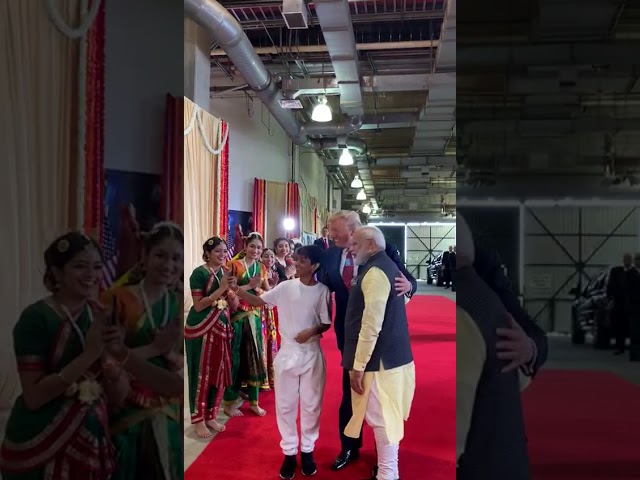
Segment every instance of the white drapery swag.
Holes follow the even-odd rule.
[[[218,229],[221,219],[221,153],[228,138],[228,133],[222,138],[222,121],[208,113],[185,97],[184,102],[184,244],[185,251],[184,260],[185,289],[184,308],[186,312],[192,305],[189,284],[189,277],[194,269],[203,263],[202,256],[202,245],[208,238],[219,234]]]
[[[0,274],[0,304],[3,308],[0,325],[0,440],[3,436],[6,418],[20,390],[12,344],[12,330],[21,312],[29,304],[46,294],[43,284],[43,251],[53,239],[75,225],[78,219],[76,191],[82,188],[79,148],[82,127],[76,127],[84,86],[79,85],[81,44],[89,24],[95,17],[87,8],[87,0],[3,1],[0,5],[0,87],[2,109],[0,115],[0,144],[3,148],[2,171],[0,178],[0,222],[3,232],[0,248],[4,254]]]

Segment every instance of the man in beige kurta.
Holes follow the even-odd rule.
[[[361,272],[352,288],[353,301],[357,302],[357,291],[354,287],[360,287],[364,301],[362,313],[349,309],[355,315],[361,313],[362,319],[350,375],[352,391],[353,416],[345,430],[345,435],[354,438],[358,438],[364,419],[374,430],[378,459],[377,480],[395,480],[399,479],[398,462],[399,444],[404,435],[404,422],[408,419],[415,388],[415,366],[411,357],[404,305],[395,304],[395,309],[388,309],[388,302],[403,302],[392,290],[393,266],[379,255],[385,248],[384,237],[381,231],[375,227],[363,227],[355,231],[353,251]],[[375,347],[385,344],[396,344],[405,351],[398,357],[387,356]],[[399,316],[389,317],[389,311],[401,312]],[[392,363],[403,363],[403,358],[411,360],[399,366]],[[394,367],[385,369],[385,360]],[[350,307],[354,307],[350,298]]]

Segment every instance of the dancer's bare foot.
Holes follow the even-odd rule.
[[[217,422],[218,421],[212,420],[206,421],[206,425],[214,430],[214,431],[219,432],[223,432],[226,430],[226,426]]]
[[[211,432],[207,427],[204,422],[200,422],[200,423],[195,424],[195,431],[199,438],[206,439],[212,438],[212,436],[213,436]]]
[[[232,417],[238,417],[243,416],[243,413],[238,409],[236,405],[229,405],[231,406],[227,406],[224,408],[224,412],[227,416]]]
[[[257,405],[252,405],[251,407],[250,405],[250,410],[257,415],[261,417],[266,415],[267,412],[263,409]]]

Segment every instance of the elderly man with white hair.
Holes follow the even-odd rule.
[[[505,370],[509,360],[501,360],[497,347],[499,329],[510,326],[512,319],[498,296],[482,279],[474,269],[475,249],[472,235],[464,218],[458,213],[457,220],[457,280],[458,286],[456,314],[456,347],[457,352],[456,385],[457,480],[531,480],[520,393],[519,373],[518,369]]]
[[[399,273],[398,267],[385,253],[386,242],[383,233],[375,226],[357,228],[353,236],[352,251],[359,269],[351,287],[345,320],[345,341],[342,367],[349,371],[352,394],[353,415],[344,432],[348,437],[358,438],[365,419],[374,432],[378,460],[377,471],[373,478],[380,480],[399,480],[398,458],[399,444],[404,434],[404,422],[408,419],[415,388],[415,367],[412,354],[404,298],[397,295],[392,286]]]

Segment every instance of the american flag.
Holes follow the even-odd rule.
[[[108,215],[105,214],[103,221],[103,246],[104,260],[102,285],[103,289],[107,289],[116,281],[117,267],[117,249],[116,240],[111,229],[108,218]]]

